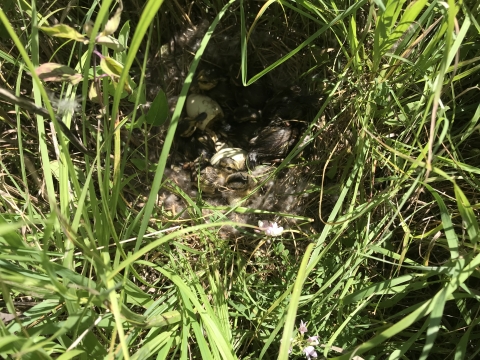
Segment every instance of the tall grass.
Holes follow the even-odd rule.
[[[94,41],[114,14],[117,6],[109,0],[68,9],[66,1],[47,9],[34,2],[0,5],[2,86],[19,94],[26,89],[36,104],[48,108],[51,120],[16,107],[0,109],[2,140],[15,131],[16,137],[1,142],[0,257],[0,357],[28,359],[170,358],[235,359],[305,358],[304,348],[313,343],[319,358],[348,359],[356,356],[366,359],[474,359],[479,355],[475,340],[479,337],[478,255],[478,136],[480,109],[478,102],[478,4],[416,1],[332,2],[281,1],[253,2],[196,2],[193,10],[213,19],[191,63],[165,136],[157,163],[150,168],[148,155],[134,149],[124,137],[149,136],[152,127],[130,127],[136,116],[125,111],[127,98],[135,109],[142,102],[147,61],[161,37],[186,24],[191,14],[185,2],[125,2],[118,30],[127,48],[114,53],[121,66],[113,88],[110,79],[103,76],[97,49],[103,57],[114,52]],[[252,226],[230,222],[221,208],[214,208],[206,219],[202,213],[209,205],[178,190],[188,201],[189,222],[182,221],[158,205],[157,193],[172,184],[164,179],[167,158],[194,73],[216,28],[237,17],[240,40],[238,56],[244,84],[249,84],[296,61],[309,66],[299,77],[313,89],[323,88],[324,102],[300,141],[272,176],[298,162],[311,168],[310,189],[315,192],[313,211],[317,220],[310,230],[299,226],[272,240],[253,233]],[[81,124],[84,143],[95,138],[97,157],[71,155],[44,86],[34,70],[44,62],[62,62],[83,75],[84,81],[77,85],[58,85],[64,99],[82,96]],[[249,73],[250,36],[267,23],[274,35],[288,40],[287,30],[295,29],[301,40],[255,75]],[[59,12],[77,32],[89,20],[94,21],[88,44],[48,37],[38,28],[50,26]],[[104,112],[97,118],[88,115],[88,97],[94,75]],[[235,241],[220,237],[219,228],[229,225],[247,232]],[[132,155],[143,156],[144,168],[131,172]],[[132,185],[135,178],[147,179],[147,192]],[[133,65],[142,69],[138,85],[130,77]],[[73,127],[72,114],[64,113],[60,120]],[[255,211],[242,204],[226,212]],[[136,206],[124,197],[128,193],[145,206]],[[300,321],[307,322],[307,334],[299,332]],[[133,95],[125,94],[125,84],[133,85]],[[318,336],[318,341],[307,342],[308,336]],[[322,205],[333,199],[331,208]]]

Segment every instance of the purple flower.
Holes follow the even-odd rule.
[[[317,345],[319,344],[318,339],[319,336],[312,336],[308,338],[307,341],[309,343],[312,345]]]
[[[307,360],[310,360],[312,358],[317,358],[318,355],[317,354],[313,346],[308,346],[302,351],[304,351],[307,358]]]
[[[308,331],[306,326],[307,324],[308,323],[304,323],[302,320],[299,327],[299,331],[302,335]]]

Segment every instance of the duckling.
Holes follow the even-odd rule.
[[[225,80],[225,78],[222,74],[222,72],[219,68],[209,67],[207,68],[201,69],[196,77],[196,85],[199,90],[207,91],[212,89],[217,86],[218,82]]]
[[[228,203],[231,205],[233,205],[249,194],[255,184],[252,178],[248,173],[244,172],[237,172],[228,176],[225,181],[225,190],[222,191],[222,196],[227,199]]]
[[[234,121],[238,123],[253,122],[260,122],[262,119],[262,111],[260,110],[255,109],[245,105],[246,106],[239,107],[234,110],[233,115]]]
[[[228,123],[223,123],[221,129],[219,130],[228,140],[231,145],[239,148],[248,149],[250,145],[249,144],[250,139],[256,135],[263,124],[259,121],[258,122],[252,121],[247,121],[243,123],[238,123],[234,121]]]
[[[285,157],[293,147],[299,135],[299,129],[285,122],[283,124],[277,121],[272,124],[260,130],[257,136],[251,139],[249,150],[247,157],[247,165],[250,169],[254,169],[259,164],[265,161],[278,161]]]
[[[211,136],[207,133],[197,129],[193,129],[193,133],[187,137],[185,135],[186,130],[177,137],[176,136],[173,146],[173,151],[171,157],[171,164],[190,163],[195,162],[200,164],[205,163],[216,153],[215,143]],[[183,130],[180,127],[181,122],[179,125],[179,130]]]
[[[211,196],[216,194],[220,188],[224,185],[225,181],[225,173],[217,169],[212,166],[208,166],[201,170],[198,178],[194,180],[195,185],[199,187],[205,195],[209,195]]]
[[[181,120],[180,121],[177,127],[177,134],[178,134],[182,137],[189,137],[193,135],[197,128],[197,122],[201,122],[205,120],[207,117],[207,113],[205,112],[201,112],[195,119],[185,118]]]
[[[245,160],[243,160],[243,165],[240,165],[239,162],[238,162],[233,159],[229,157],[225,157],[221,159],[220,160],[218,164],[219,168],[220,168],[227,172],[234,173],[232,172],[243,170],[245,167]]]
[[[236,107],[235,91],[232,86],[228,81],[222,81],[219,81],[215,87],[207,91],[206,90],[206,95],[217,101],[224,110],[225,111],[229,112]]]
[[[193,179],[195,185],[199,186],[203,193],[212,196],[219,193],[217,192],[223,187],[225,183],[227,178],[236,171],[238,171],[239,166],[239,162],[229,157],[223,157],[213,166],[209,165],[204,168],[200,171],[199,176],[195,173]]]
[[[294,86],[285,90],[284,90],[272,97],[267,103],[264,109],[263,114],[265,119],[274,120],[278,118],[285,119],[303,119],[307,113],[309,109],[313,108],[316,100],[314,96],[301,95],[301,91],[298,86]]]
[[[268,100],[271,96],[271,92],[269,87],[265,85],[261,80],[259,80],[248,86],[244,86],[238,87],[235,93],[238,105],[241,106],[247,105],[247,106],[258,110],[263,109]]]

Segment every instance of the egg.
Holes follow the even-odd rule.
[[[187,114],[189,118],[193,119],[197,118],[200,114],[205,113],[206,117],[197,123],[197,128],[203,131],[212,120],[223,117],[223,111],[218,103],[209,97],[204,95],[196,94],[192,94],[187,97],[186,104],[186,108]]]

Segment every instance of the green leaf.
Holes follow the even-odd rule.
[[[59,24],[51,27],[40,27],[38,28],[47,34],[47,35],[55,37],[65,38],[81,42],[88,45],[88,39],[83,35],[78,32],[74,29],[67,25],[63,24]]]
[[[137,101],[137,97],[138,99],[138,104],[146,104],[147,100],[146,99],[145,87],[146,88],[144,81],[139,88],[129,77],[128,81],[130,85],[130,86],[133,90],[131,94],[129,95],[128,100],[130,102],[135,104]]]
[[[163,125],[168,118],[169,112],[168,101],[165,93],[161,89],[153,101],[149,110],[146,116],[146,122],[151,125],[158,126]]]
[[[56,359],[59,360],[66,360],[74,358],[74,357],[84,353],[84,351],[83,350],[73,349],[64,353]]]
[[[50,163],[52,175],[57,179],[55,180],[59,181],[60,179],[60,164],[58,160],[52,160]]]
[[[175,310],[173,311],[168,312],[158,315],[156,315],[148,319],[146,325],[147,328],[158,327],[162,327],[180,322],[182,319],[181,313]]]
[[[105,57],[101,59],[100,64],[101,69],[112,78],[112,83],[115,89],[117,88],[118,80],[122,73],[124,68],[122,64],[110,57]],[[128,77],[128,81],[124,83],[124,86],[123,90],[130,94],[133,92],[132,88],[130,84],[134,82]],[[111,92],[114,93],[114,91]]]
[[[123,45],[116,39],[111,36],[100,36],[95,40],[96,44],[101,45],[103,45],[115,51],[122,51],[125,49]]]
[[[123,65],[118,62],[115,60],[109,57],[105,57],[101,59],[100,64],[101,69],[107,74],[112,77],[119,77],[122,73],[123,69]]]
[[[478,224],[477,219],[471,205],[462,190],[458,186],[457,184],[454,184],[455,196],[457,203],[464,225],[465,226],[471,242],[475,245],[478,243],[479,232],[479,228]]]
[[[12,223],[5,220],[5,218],[0,214],[0,243],[3,243],[2,238],[10,246],[16,249],[25,248],[22,238],[16,230],[25,225],[25,223],[23,222]]]
[[[137,119],[130,122],[125,123],[125,128],[129,130],[135,129],[137,128],[141,128],[142,126],[145,122],[145,115],[141,115],[141,116],[137,118]]]
[[[46,82],[50,81],[55,82],[69,81],[74,85],[79,83],[83,79],[82,75],[78,73],[74,70],[68,66],[55,63],[44,63],[35,69],[35,73],[39,76],[40,79]]]
[[[119,33],[118,38],[118,44],[116,45],[120,44],[122,48],[121,50],[115,50],[114,57],[116,60],[122,63],[125,63],[126,58],[127,54],[122,50],[127,49],[127,47],[130,31],[130,23],[128,20],[122,27]]]
[[[22,339],[18,337],[13,335],[8,335],[10,336],[2,336],[0,339],[0,354],[6,350],[6,348],[7,348],[11,349],[10,345],[14,342],[18,340],[20,340]]]
[[[455,259],[459,257],[459,253],[458,249],[459,243],[457,235],[455,232],[454,227],[452,223],[450,215],[446,206],[443,200],[437,192],[432,187],[427,184],[426,187],[431,193],[434,197],[439,207],[440,212],[442,221],[442,225],[444,230],[447,241],[452,259]]]
[[[107,36],[112,34],[117,30],[120,23],[122,10],[122,7],[118,7],[113,17],[109,19],[102,34]]]

